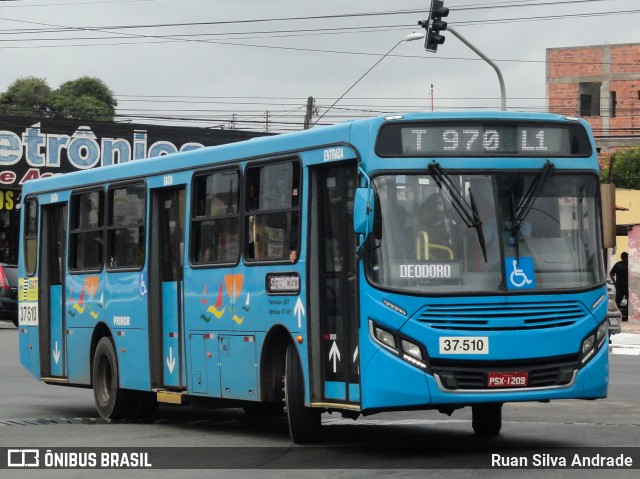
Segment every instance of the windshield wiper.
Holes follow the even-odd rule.
[[[512,237],[515,242],[516,252],[516,256],[519,260],[518,236],[526,218],[531,210],[536,200],[541,189],[545,186],[554,170],[555,166],[551,161],[547,160],[540,174],[536,177],[518,203],[517,207],[515,207],[515,199],[511,191],[511,231]]]
[[[473,195],[470,189],[470,204],[462,195],[449,175],[443,170],[439,164],[434,162],[429,164],[429,170],[439,188],[447,190],[452,201],[453,206],[468,228],[472,227],[476,229],[479,243],[482,251],[485,262],[487,262],[487,257],[486,244],[482,224]]]

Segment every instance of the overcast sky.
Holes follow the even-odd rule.
[[[431,0],[306,1],[276,0],[0,0],[0,89],[1,93],[17,78],[31,76],[45,78],[52,88],[86,74],[102,79],[117,96],[119,120],[133,114],[136,122],[147,122],[150,116],[169,118],[176,124],[181,117],[199,126],[229,126],[234,112],[238,129],[264,130],[265,111],[269,111],[271,132],[301,128],[308,95],[314,97],[320,114],[395,44],[413,31],[423,31],[416,23],[426,17]],[[640,42],[640,3],[636,0],[444,0],[451,11],[446,21],[499,65],[505,78],[509,110],[545,110],[545,48]],[[424,51],[424,40],[402,43],[350,91],[321,122],[330,123],[367,115],[431,108],[431,83],[435,110],[470,108],[500,108],[500,90],[495,72],[457,39],[445,31],[446,40],[436,54]]]

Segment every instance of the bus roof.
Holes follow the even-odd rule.
[[[237,160],[249,160],[267,156],[293,154],[297,152],[338,144],[352,144],[357,148],[372,149],[372,142],[360,138],[368,138],[378,130],[383,123],[393,121],[428,121],[466,119],[564,122],[568,121],[579,122],[589,129],[588,124],[583,120],[555,114],[494,111],[480,112],[469,111],[465,112],[424,112],[393,114],[347,122],[335,125],[318,127],[307,130],[266,137],[257,137],[247,140],[168,155],[95,168],[29,181],[23,185],[23,197],[32,193],[70,189],[79,185],[106,182],[161,174],[178,170],[195,168]],[[352,131],[367,132],[369,135],[352,135]]]

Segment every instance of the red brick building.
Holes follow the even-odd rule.
[[[579,47],[551,48],[546,50],[546,79],[548,106],[550,112],[582,117],[590,123],[594,131],[598,148],[603,156],[607,156],[619,147],[640,145],[640,43],[632,44],[604,45]]]

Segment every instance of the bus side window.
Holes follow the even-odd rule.
[[[31,276],[35,274],[37,263],[37,246],[38,224],[38,205],[35,199],[30,199],[25,202],[25,223],[24,232],[25,252],[25,267],[27,275]]]
[[[245,239],[245,254],[248,260],[281,260],[296,261],[298,254],[299,234],[298,221],[300,197],[300,171],[299,164],[294,161],[288,161],[247,168],[246,176]]]
[[[144,183],[138,183],[109,189],[109,203],[107,269],[130,268],[139,268],[143,266],[145,254],[144,248],[146,207],[146,189]]]
[[[196,264],[225,264],[238,262],[240,250],[239,240],[240,236],[239,217],[239,171],[235,169],[197,176],[194,181],[192,224],[193,237],[191,255],[191,261]]]
[[[103,210],[104,194],[103,190],[93,190],[72,195],[70,217],[72,218],[70,236],[70,270],[81,271],[97,271],[102,269],[104,250],[104,225],[103,220],[104,214]]]

